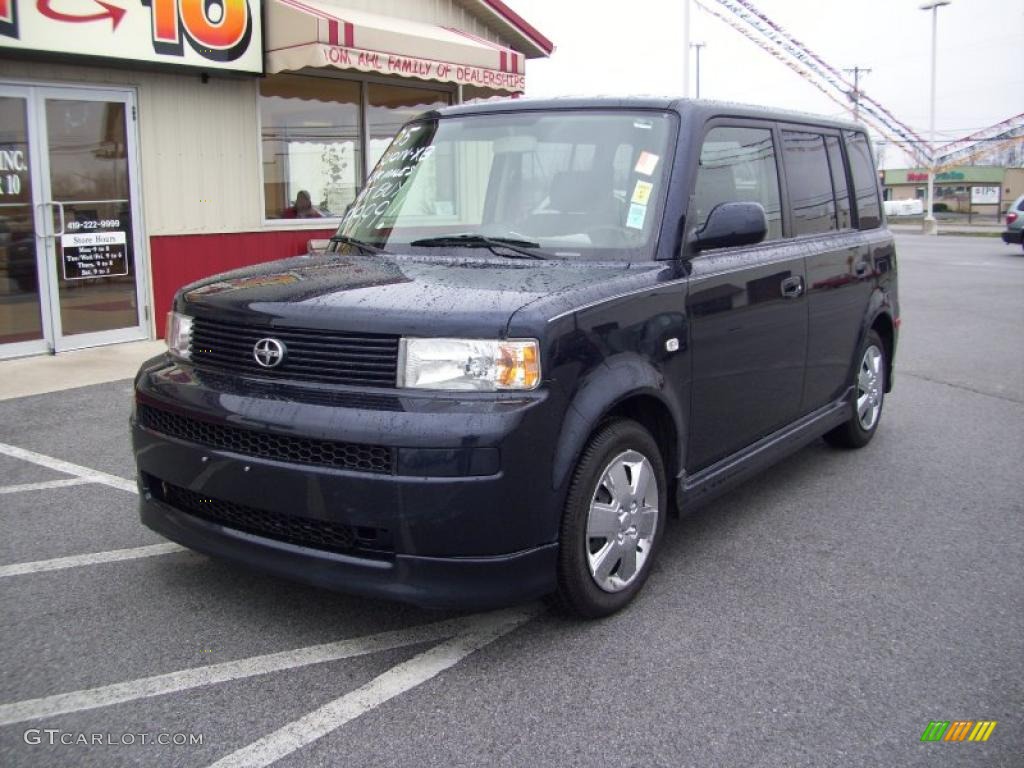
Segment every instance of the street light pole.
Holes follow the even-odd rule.
[[[690,73],[689,69],[690,49],[690,0],[683,0],[683,41],[682,49],[684,53],[683,64],[683,87],[682,94],[685,99],[690,96]]]
[[[936,68],[937,52],[937,8],[950,4],[952,0],[933,0],[920,5],[920,10],[931,11],[932,19],[931,66],[930,93],[929,138],[929,165],[927,177],[927,193],[925,217],[923,222],[922,233],[927,234],[937,234],[937,224],[934,214],[935,141]]]
[[[701,85],[700,66],[700,60],[701,50],[706,44],[702,42],[700,43],[693,43],[689,46],[696,50],[696,98],[700,99],[701,94],[700,83]]]

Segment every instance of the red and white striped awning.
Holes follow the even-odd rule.
[[[335,68],[469,85],[515,93],[525,91],[525,58],[523,54],[457,29],[339,8],[321,0],[273,0],[267,5],[265,70],[268,74],[312,68]]]

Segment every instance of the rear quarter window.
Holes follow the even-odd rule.
[[[878,228],[881,224],[881,217],[877,175],[866,135],[860,132],[844,131],[848,157],[852,176],[858,221],[858,228],[862,230]]]

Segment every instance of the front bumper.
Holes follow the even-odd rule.
[[[487,557],[423,557],[398,554],[391,558],[370,558],[323,551],[256,536],[207,522],[157,501],[141,489],[141,521],[157,533],[190,549],[252,567],[298,582],[368,597],[385,598],[438,609],[479,610],[533,599],[552,591],[558,545],[550,544],[511,554]]]
[[[137,403],[199,421],[251,433],[393,447],[396,463],[389,474],[269,458],[203,444],[148,427],[133,417],[132,434],[140,482],[141,520],[156,532],[187,547],[318,586],[432,606],[473,609],[530,599],[554,590],[556,541],[564,491],[538,477],[538,468],[550,467],[558,426],[551,418],[547,393],[537,392],[527,397],[470,399],[385,395],[402,401],[388,410],[364,398],[345,407],[282,397],[288,387],[275,387],[273,399],[249,381],[221,379],[161,359],[145,366],[136,379]],[[331,547],[340,529],[355,531],[353,546]],[[260,516],[260,526],[235,525],[248,511]],[[327,538],[302,538],[305,530],[327,530]]]

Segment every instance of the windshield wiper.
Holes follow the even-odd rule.
[[[330,238],[330,242],[335,243],[339,243],[353,246],[372,254],[382,254],[389,255],[388,251],[380,247],[346,235],[336,235]]]
[[[514,238],[494,237],[475,234],[457,234],[421,239],[410,242],[410,246],[429,247],[451,247],[488,248],[496,255],[503,256],[507,258],[526,258],[544,261],[545,257],[528,249],[539,248],[541,244],[527,240]],[[498,252],[497,248],[507,249],[503,252]]]

